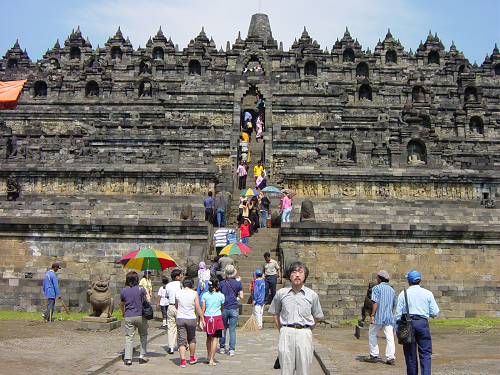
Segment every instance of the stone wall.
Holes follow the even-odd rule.
[[[0,306],[18,311],[40,311],[43,306],[42,280],[45,272],[54,261],[58,261],[62,269],[57,273],[62,296],[73,312],[87,312],[92,309],[86,301],[86,291],[96,275],[103,274],[111,278],[111,286],[115,301],[115,310],[119,305],[119,293],[125,282],[125,275],[131,269],[124,269],[119,259],[131,251],[146,248],[152,248],[166,253],[174,259],[179,267],[185,271],[187,266],[206,259],[209,234],[209,228],[204,222],[184,221],[133,220],[129,219],[87,220],[81,219],[69,220],[44,218],[17,220],[3,219],[0,234],[0,283],[4,291],[0,297]],[[155,289],[161,286],[161,274],[169,275],[171,270],[153,271],[153,282]]]
[[[281,231],[281,247],[286,261],[296,258],[307,264],[310,270],[309,282],[319,295],[325,314],[329,319],[344,320],[359,317],[368,283],[375,280],[379,269],[386,269],[391,275],[391,284],[398,294],[407,284],[404,275],[412,269],[419,270],[422,275],[421,286],[432,291],[441,310],[440,317],[451,318],[481,317],[488,318],[499,318],[500,278],[498,231],[493,233],[491,228],[468,228],[452,225],[435,228],[423,225],[407,231],[401,230],[397,226],[386,225],[376,230],[373,226],[353,224],[323,224],[307,222],[283,224]]]

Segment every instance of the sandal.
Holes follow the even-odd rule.
[[[125,365],[129,366],[132,365],[132,362],[133,361],[129,360],[125,362]]]
[[[145,358],[139,358],[139,364],[144,364],[150,361],[148,360],[150,359]]]

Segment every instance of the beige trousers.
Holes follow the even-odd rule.
[[[177,339],[177,334],[176,315],[177,311],[175,307],[175,305],[170,305],[168,306],[167,315],[167,343],[169,348],[173,349],[176,347]]]
[[[309,328],[299,329],[288,327],[281,327],[278,346],[278,352],[282,375],[291,375],[295,373],[297,375],[308,375],[312,362],[314,349],[312,342],[312,333]]]

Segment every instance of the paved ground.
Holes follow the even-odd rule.
[[[159,322],[150,321],[148,355],[152,362],[140,366],[136,358],[132,366],[125,366],[120,359],[124,344],[124,327],[109,332],[77,331],[77,321],[57,321],[50,323],[41,320],[26,320],[0,321],[0,355],[2,359],[0,374],[20,374],[55,375],[158,373],[178,374],[187,373],[205,373],[232,374],[245,373],[280,374],[272,368],[277,352],[277,329],[264,329],[257,335],[237,331],[237,344],[236,357],[216,354],[217,367],[210,367],[203,363],[181,368],[178,353],[169,356],[165,350],[166,338],[164,330],[158,328]],[[433,375],[465,375],[470,374],[491,375],[500,373],[500,342],[499,325],[495,324],[492,328],[467,329],[461,326],[431,326],[434,353],[432,359]],[[363,357],[368,354],[368,341],[354,338],[354,326],[327,328],[319,326],[314,331],[315,348],[320,359],[315,359],[311,374],[322,374],[320,362],[325,364],[330,374],[353,375],[364,375],[371,373],[390,375],[398,375],[406,373],[401,345],[396,346],[396,366],[387,366],[381,361],[375,364],[363,362]],[[203,359],[206,355],[205,336],[200,331],[197,357]],[[379,338],[380,353],[385,352],[385,339]],[[134,343],[139,344],[138,335]]]
[[[170,356],[166,351],[166,335],[159,336],[148,345],[148,356],[150,360],[147,364],[139,364],[138,357],[134,358],[133,365],[125,366],[121,360],[106,369],[103,373],[115,375],[143,373],[197,374],[241,374],[256,373],[264,375],[269,374],[278,375],[279,371],[272,369],[277,355],[278,330],[274,329],[265,329],[257,334],[242,332],[237,333],[236,355],[231,357],[217,353],[215,358],[216,366],[210,366],[205,363],[206,354],[206,334],[202,332],[197,332],[197,341],[196,356],[200,362],[194,365],[187,364],[185,369],[180,367],[180,358],[177,352]],[[315,358],[310,374],[315,375],[325,374]],[[316,342],[317,347],[320,344]]]

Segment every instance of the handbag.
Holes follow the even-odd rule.
[[[148,320],[149,320],[153,319],[154,315],[153,309],[150,303],[142,297],[142,293],[141,295],[142,301],[142,316],[143,316]],[[146,290],[143,288],[142,288],[142,289]]]
[[[401,319],[396,322],[398,328],[396,334],[398,339],[398,343],[403,345],[408,344],[415,342],[415,337],[413,327],[413,322],[409,314],[409,309],[406,289],[405,288],[404,293],[406,309],[406,315],[403,315]]]

